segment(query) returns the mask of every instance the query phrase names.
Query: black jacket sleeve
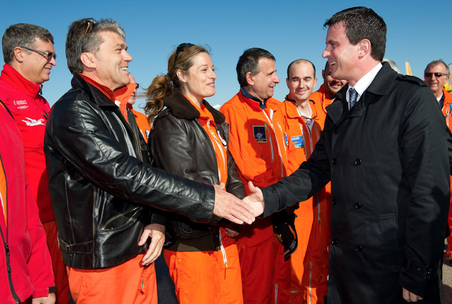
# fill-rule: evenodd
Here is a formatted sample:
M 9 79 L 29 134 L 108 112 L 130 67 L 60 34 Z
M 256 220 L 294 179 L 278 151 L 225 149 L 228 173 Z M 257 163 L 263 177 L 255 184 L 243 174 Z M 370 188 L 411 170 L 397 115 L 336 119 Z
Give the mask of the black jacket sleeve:
M 90 102 L 88 97 L 82 95 L 75 98 L 62 99 L 53 107 L 50 119 L 46 128 L 46 154 L 48 163 L 61 164 L 67 162 L 89 182 L 117 197 L 169 211 L 173 211 L 184 215 L 197 222 L 209 222 L 213 216 L 215 193 L 212 186 L 196 182 L 172 175 L 151 166 L 130 155 L 129 147 L 120 144 L 117 136 L 125 136 L 120 132 L 112 133 L 106 124 L 110 121 L 102 117 L 113 111 L 118 111 L 117 107 L 112 102 L 113 108 L 99 110 L 100 106 Z M 48 166 L 49 176 L 64 174 L 65 168 L 58 168 L 58 166 Z M 57 192 L 63 192 L 63 189 L 51 189 Z
M 416 88 L 408 97 L 407 105 L 404 112 L 403 123 L 400 132 L 400 157 L 404 173 L 409 183 L 411 191 L 411 197 L 407 203 L 408 207 L 406 221 L 405 262 L 400 273 L 399 284 L 414 293 L 423 296 L 430 296 L 437 283 L 437 273 L 440 259 L 442 258 L 445 231 L 449 206 L 449 196 L 450 164 L 448 160 L 446 143 L 444 139 L 447 135 L 443 118 L 439 110 L 435 107 L 436 101 L 427 86 Z
M 330 181 L 330 166 L 327 154 L 325 148 L 325 143 L 324 132 L 317 143 L 313 153 L 308 160 L 302 163 L 299 168 L 289 176 L 284 178 L 278 182 L 274 184 L 262 189 L 265 202 L 265 208 L 263 217 L 265 217 L 306 200 L 316 193 Z

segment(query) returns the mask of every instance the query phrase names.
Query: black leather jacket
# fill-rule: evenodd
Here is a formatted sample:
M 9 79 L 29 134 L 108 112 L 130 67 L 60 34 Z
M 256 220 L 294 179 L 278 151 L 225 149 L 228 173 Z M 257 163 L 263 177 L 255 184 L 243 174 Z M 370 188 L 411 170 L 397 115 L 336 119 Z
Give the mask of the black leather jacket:
M 105 95 L 78 75 L 74 75 L 71 88 L 53 107 L 46 127 L 45 148 L 49 178 L 49 189 L 58 229 L 60 243 L 65 264 L 71 267 L 90 269 L 116 266 L 145 251 L 137 243 L 145 225 L 157 221 L 149 206 L 184 214 L 195 221 L 206 223 L 214 219 L 213 212 L 215 194 L 212 186 L 199 183 L 173 176 L 150 166 L 146 144 L 139 134 L 133 115 L 128 115 L 129 123 L 125 120 L 118 107 Z
M 200 115 L 197 109 L 184 97 L 180 91 L 176 90 L 164 100 L 164 104 L 167 108 L 160 113 L 154 122 L 154 127 L 150 134 L 149 142 L 151 154 L 157 168 L 163 168 L 166 172 L 174 174 L 196 181 L 209 184 L 219 184 L 217 159 L 214 148 L 208 135 L 197 119 Z M 171 214 L 171 227 L 176 237 L 176 242 L 167 249 L 179 251 L 218 250 L 220 247 L 218 226 L 195 223 L 182 215 Z M 228 177 L 225 190 L 240 198 L 245 197 L 245 189 L 237 171 L 233 158 L 228 151 Z M 225 121 L 224 115 L 212 107 L 204 99 L 203 103 L 212 114 L 221 137 L 228 143 L 228 125 Z

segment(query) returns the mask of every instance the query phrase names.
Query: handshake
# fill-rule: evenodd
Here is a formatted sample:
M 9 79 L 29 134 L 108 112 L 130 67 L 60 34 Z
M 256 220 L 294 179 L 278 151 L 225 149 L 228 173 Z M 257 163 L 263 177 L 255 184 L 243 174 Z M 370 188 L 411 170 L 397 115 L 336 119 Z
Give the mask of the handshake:
M 251 192 L 248 196 L 241 200 L 224 190 L 224 184 L 218 185 L 214 185 L 215 191 L 215 203 L 213 213 L 217 216 L 223 218 L 240 225 L 245 223 L 248 224 L 252 224 L 257 216 L 261 215 L 264 211 L 264 198 L 262 192 L 259 188 L 254 186 L 252 182 L 248 182 L 248 187 Z

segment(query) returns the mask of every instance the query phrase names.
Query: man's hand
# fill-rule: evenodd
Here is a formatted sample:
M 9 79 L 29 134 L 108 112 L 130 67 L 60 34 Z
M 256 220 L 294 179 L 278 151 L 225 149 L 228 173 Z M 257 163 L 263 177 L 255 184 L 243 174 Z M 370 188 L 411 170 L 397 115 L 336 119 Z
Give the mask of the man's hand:
M 254 186 L 254 185 L 250 180 L 248 183 L 248 187 L 251 193 L 246 197 L 242 200 L 245 202 L 250 206 L 251 206 L 254 212 L 254 216 L 256 217 L 262 214 L 264 211 L 265 204 L 264 203 L 264 198 L 262 192 L 259 188 Z
M 232 222 L 240 225 L 244 223 L 251 224 L 253 223 L 255 219 L 252 208 L 248 204 L 237 198 L 233 195 L 224 191 L 224 184 L 219 185 L 214 185 L 215 191 L 215 203 L 213 213 L 217 216 L 228 220 Z
M 55 293 L 50 293 L 47 297 L 43 297 L 33 298 L 32 300 L 32 304 L 54 304 L 56 300 L 56 298 Z
M 411 292 L 404 288 L 403 289 L 403 299 L 407 302 L 417 302 L 423 300 L 423 298 Z
M 143 256 L 142 263 L 143 266 L 148 266 L 153 262 L 160 256 L 165 240 L 165 226 L 158 224 L 150 224 L 145 227 L 138 244 L 140 246 L 144 245 L 149 237 L 152 239 L 149 247 L 145 255 Z

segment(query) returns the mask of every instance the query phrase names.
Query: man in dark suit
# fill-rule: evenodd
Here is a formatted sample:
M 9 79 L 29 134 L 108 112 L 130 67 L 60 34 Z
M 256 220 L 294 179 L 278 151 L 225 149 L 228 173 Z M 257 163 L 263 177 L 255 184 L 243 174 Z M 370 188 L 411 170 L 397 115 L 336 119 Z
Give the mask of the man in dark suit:
M 261 204 L 265 216 L 304 200 L 331 180 L 332 184 L 330 271 L 328 294 L 328 303 L 400 303 L 409 302 L 440 303 L 442 299 L 441 263 L 449 199 L 449 163 L 446 142 L 446 128 L 436 101 L 428 87 L 418 78 L 400 75 L 393 71 L 387 63 L 382 64 L 386 41 L 386 23 L 373 10 L 363 7 L 355 7 L 336 13 L 325 24 L 328 29 L 323 57 L 328 59 L 332 77 L 345 80 L 349 83 L 338 92 L 335 102 L 327 108 L 328 112 L 323 133 L 311 157 L 293 174 L 277 183 L 261 190 L 249 185 L 253 194 L 245 200 L 254 202 L 254 211 Z

